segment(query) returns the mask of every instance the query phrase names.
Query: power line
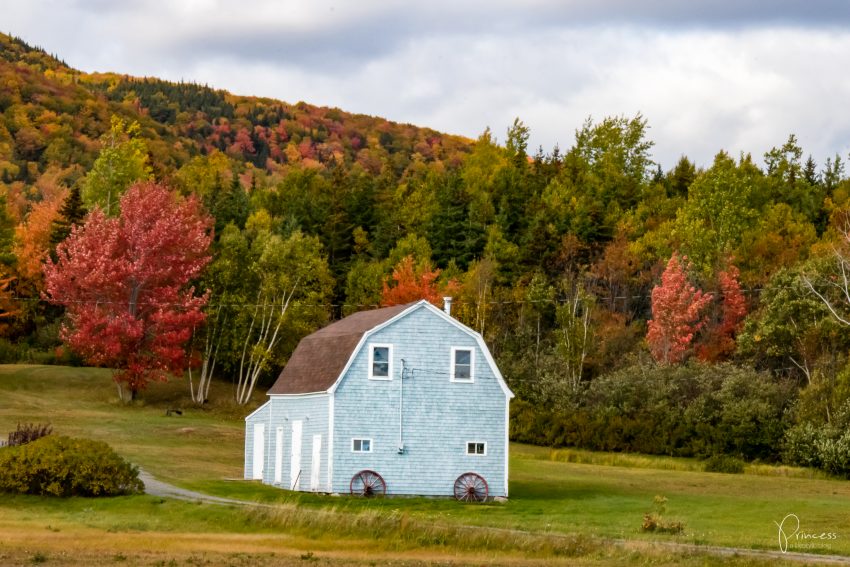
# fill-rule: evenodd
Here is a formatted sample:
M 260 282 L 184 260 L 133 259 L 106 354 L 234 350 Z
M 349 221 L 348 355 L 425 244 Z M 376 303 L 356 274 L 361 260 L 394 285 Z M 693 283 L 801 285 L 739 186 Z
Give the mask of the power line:
M 12 295 L 7 298 L 8 301 L 23 303 L 56 304 L 91 304 L 114 305 L 130 305 L 130 300 L 78 299 L 72 299 L 56 298 L 52 299 Z M 515 305 L 560 304 L 572 302 L 575 298 L 557 298 L 470 301 L 456 299 L 452 301 L 453 306 L 505 305 Z M 327 308 L 370 308 L 374 309 L 387 306 L 375 303 L 302 303 L 296 301 L 297 305 L 304 307 Z M 236 302 L 211 302 L 205 305 L 210 308 L 224 307 L 249 308 L 257 308 L 268 307 L 279 304 L 279 301 L 260 303 Z M 787 286 L 767 288 L 762 287 L 739 289 L 741 293 L 747 295 L 758 295 L 766 291 L 790 290 L 795 291 L 807 291 L 806 286 Z M 637 295 L 594 296 L 602 300 L 628 300 L 651 299 L 651 294 L 635 294 Z M 148 301 L 134 301 L 134 305 L 162 307 L 182 306 L 183 303 Z M 710 294 L 719 297 L 723 296 L 722 290 L 703 291 L 704 295 Z

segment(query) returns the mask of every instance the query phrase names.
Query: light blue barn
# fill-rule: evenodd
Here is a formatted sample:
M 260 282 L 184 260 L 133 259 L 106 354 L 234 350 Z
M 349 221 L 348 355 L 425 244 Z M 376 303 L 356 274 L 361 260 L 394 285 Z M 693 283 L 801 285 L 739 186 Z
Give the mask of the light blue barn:
M 246 418 L 245 477 L 291 490 L 339 493 L 445 496 L 471 500 L 508 496 L 508 422 L 511 393 L 480 335 L 450 316 L 450 298 L 444 311 L 425 301 L 355 313 L 308 336 L 301 340 L 269 394 L 269 400 Z

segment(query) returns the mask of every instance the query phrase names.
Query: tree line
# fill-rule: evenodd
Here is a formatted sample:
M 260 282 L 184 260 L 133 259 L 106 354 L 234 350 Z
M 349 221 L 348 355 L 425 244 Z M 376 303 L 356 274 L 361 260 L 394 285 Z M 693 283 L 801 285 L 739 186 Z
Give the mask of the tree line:
M 690 373 L 706 394 L 681 397 L 681 406 L 727 404 L 710 397 L 716 388 L 736 388 L 744 374 L 788 393 L 788 402 L 758 401 L 779 425 L 767 452 L 737 450 L 743 456 L 781 458 L 787 432 L 826 425 L 838 432 L 848 412 L 847 320 L 847 229 L 850 186 L 840 154 L 817 164 L 792 135 L 762 156 L 717 154 L 710 166 L 699 167 L 684 156 L 669 169 L 654 161 L 644 116 L 589 119 L 578 127 L 569 148 L 529 149 L 529 129 L 517 118 L 500 141 L 487 129 L 474 141 L 326 109 L 230 95 L 203 87 L 113 76 L 87 76 L 30 53 L 26 58 L 0 64 L 0 73 L 16 85 L 1 97 L 0 168 L 5 205 L 0 212 L 0 256 L 5 267 L 0 283 L 3 331 L 11 342 L 0 346 L 0 356 L 56 359 L 56 348 L 69 341 L 68 307 L 47 291 L 43 266 L 61 266 L 73 226 L 86 227 L 98 213 L 103 224 L 128 222 L 123 201 L 142 187 L 167 188 L 175 202 L 191 203 L 209 238 L 208 261 L 175 289 L 193 289 L 202 317 L 181 340 L 186 347 L 180 369 L 191 368 L 192 397 L 202 403 L 212 375 L 234 380 L 238 401 L 248 401 L 252 389 L 273 379 L 300 338 L 330 321 L 362 308 L 450 294 L 455 297 L 454 315 L 484 336 L 509 383 L 520 398 L 524 439 L 577 443 L 614 434 L 605 414 L 626 412 L 605 385 L 627 393 L 623 380 Z M 569 413 L 588 417 L 557 441 L 550 426 Z M 712 365 L 732 365 L 726 385 L 701 379 Z M 674 412 L 663 418 L 672 424 L 686 414 Z M 76 355 L 72 349 L 60 352 L 60 361 Z M 708 412 L 714 425 L 727 418 Z M 839 443 L 837 433 L 819 443 Z M 593 434 L 577 434 L 593 423 Z M 718 442 L 705 447 L 738 447 Z M 632 404 L 646 403 L 636 392 Z

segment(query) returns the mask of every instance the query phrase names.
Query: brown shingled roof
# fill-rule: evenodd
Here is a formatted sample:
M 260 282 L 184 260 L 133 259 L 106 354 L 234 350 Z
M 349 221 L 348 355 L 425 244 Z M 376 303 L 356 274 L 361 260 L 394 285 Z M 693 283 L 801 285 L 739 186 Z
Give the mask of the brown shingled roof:
M 299 394 L 325 391 L 332 386 L 344 368 L 364 333 L 377 326 L 386 322 L 415 304 L 411 303 L 355 313 L 323 328 L 302 339 L 297 346 L 277 380 L 268 392 L 269 395 L 278 394 Z

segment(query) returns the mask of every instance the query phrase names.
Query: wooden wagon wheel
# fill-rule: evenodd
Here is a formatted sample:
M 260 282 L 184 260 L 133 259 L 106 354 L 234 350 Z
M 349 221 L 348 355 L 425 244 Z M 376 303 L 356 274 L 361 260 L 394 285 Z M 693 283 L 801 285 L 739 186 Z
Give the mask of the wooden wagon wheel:
M 471 472 L 467 472 L 458 477 L 454 484 L 454 496 L 458 501 L 467 502 L 482 502 L 486 501 L 489 494 L 488 485 L 485 479 L 476 473 Z
M 350 494 L 367 497 L 378 496 L 382 496 L 386 494 L 386 484 L 381 475 L 374 471 L 368 470 L 362 470 L 353 476 L 350 483 Z

